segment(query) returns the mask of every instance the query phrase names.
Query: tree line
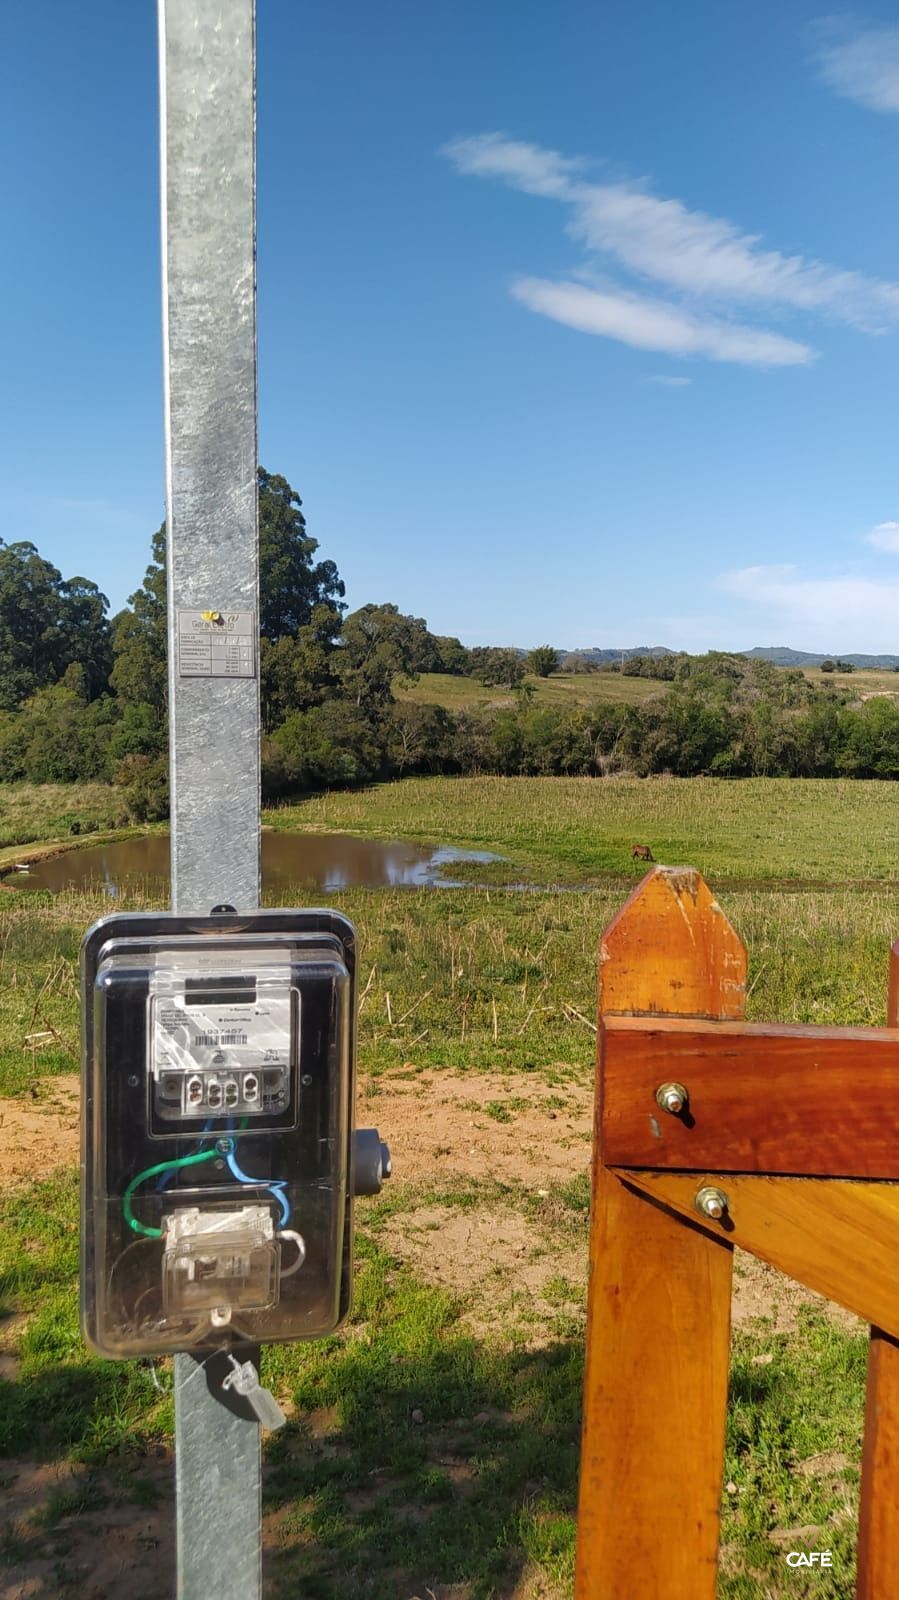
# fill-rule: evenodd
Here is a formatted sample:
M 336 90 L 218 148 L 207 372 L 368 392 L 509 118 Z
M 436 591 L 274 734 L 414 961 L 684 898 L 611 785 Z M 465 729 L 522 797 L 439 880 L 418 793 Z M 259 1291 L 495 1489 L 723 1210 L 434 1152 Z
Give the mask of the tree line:
M 264 784 L 268 796 L 414 769 L 438 734 L 442 748 L 450 732 L 450 720 L 417 712 L 395 717 L 394 682 L 429 671 L 478 677 L 486 683 L 514 688 L 524 676 L 525 664 L 517 651 L 497 648 L 466 649 L 457 638 L 432 635 L 423 619 L 402 614 L 394 604 L 368 604 L 348 614 L 343 583 L 334 561 L 318 559 L 318 542 L 308 534 L 300 497 L 284 477 L 259 469 L 261 692 Z M 66 579 L 30 542 L 0 543 L 0 780 L 71 781 L 88 777 L 119 784 L 131 815 L 145 819 L 164 816 L 167 809 L 167 694 L 166 545 L 164 524 L 151 539 L 151 558 L 142 583 L 121 612 L 110 618 L 108 600 L 93 581 L 80 577 Z M 534 670 L 546 673 L 558 663 L 555 651 L 535 652 Z
M 344 585 L 334 561 L 318 559 L 318 542 L 308 533 L 299 496 L 286 479 L 259 469 L 261 682 L 263 782 L 266 799 L 414 773 L 606 774 L 610 773 L 899 777 L 899 710 L 891 698 L 874 698 L 857 705 L 842 687 L 813 685 L 801 672 L 726 653 L 624 662 L 623 671 L 661 679 L 658 691 L 636 706 L 601 700 L 588 708 L 540 704 L 524 674 L 548 675 L 560 665 L 556 650 L 542 645 L 526 660 L 518 651 L 493 647 L 466 648 L 456 638 L 431 634 L 424 620 L 403 614 L 394 604 L 369 604 L 348 613 Z M 57 782 L 94 778 L 117 783 L 128 815 L 142 821 L 167 812 L 167 711 L 165 527 L 156 532 L 144 581 L 123 610 L 110 619 L 108 601 L 96 584 L 80 576 L 67 579 L 28 542 L 0 544 L 0 779 Z M 456 712 L 395 697 L 396 682 L 432 672 L 469 676 L 512 693 L 511 705 Z

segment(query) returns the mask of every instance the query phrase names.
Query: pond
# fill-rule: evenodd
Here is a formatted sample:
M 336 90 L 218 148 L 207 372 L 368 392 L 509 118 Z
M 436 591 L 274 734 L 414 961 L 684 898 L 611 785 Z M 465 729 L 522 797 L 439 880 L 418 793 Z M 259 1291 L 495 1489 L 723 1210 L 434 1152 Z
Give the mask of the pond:
M 345 887 L 456 886 L 450 870 L 455 862 L 487 863 L 501 858 L 491 853 L 356 837 L 348 835 L 264 832 L 262 838 L 263 887 L 289 900 L 291 890 L 314 887 L 326 891 Z M 165 891 L 169 880 L 169 837 L 162 833 L 69 850 L 31 862 L 27 872 L 9 873 L 6 882 L 23 891 L 101 888 L 113 898 L 124 888 L 139 886 L 150 890 Z

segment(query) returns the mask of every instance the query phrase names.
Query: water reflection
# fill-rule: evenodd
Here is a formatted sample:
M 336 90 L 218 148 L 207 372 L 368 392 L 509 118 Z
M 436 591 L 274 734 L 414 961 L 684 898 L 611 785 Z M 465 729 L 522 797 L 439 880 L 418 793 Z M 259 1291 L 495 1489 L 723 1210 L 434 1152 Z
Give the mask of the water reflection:
M 453 886 L 452 865 L 458 862 L 485 863 L 501 859 L 492 853 L 418 845 L 403 841 L 386 841 L 336 834 L 265 833 L 262 840 L 263 887 L 289 899 L 288 890 L 307 886 L 331 891 L 344 887 Z M 27 874 L 16 874 L 11 881 L 17 889 L 65 890 L 101 887 L 112 898 L 123 888 L 138 883 L 163 892 L 169 883 L 169 838 L 164 835 L 152 835 L 70 850 L 32 863 Z

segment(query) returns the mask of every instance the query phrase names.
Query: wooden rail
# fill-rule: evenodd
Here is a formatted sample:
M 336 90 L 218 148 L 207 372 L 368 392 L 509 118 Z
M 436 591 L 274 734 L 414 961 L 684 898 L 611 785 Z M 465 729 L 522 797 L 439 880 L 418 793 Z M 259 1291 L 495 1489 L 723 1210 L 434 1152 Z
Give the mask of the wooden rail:
M 602 936 L 597 1110 L 576 1589 L 576 1600 L 716 1600 L 728 1372 L 733 1248 L 737 1244 L 872 1323 L 861 1491 L 856 1600 L 899 1600 L 899 1102 L 899 943 L 892 952 L 888 1029 L 768 1027 L 744 1023 L 746 952 L 701 876 L 692 869 L 657 867 L 643 880 Z

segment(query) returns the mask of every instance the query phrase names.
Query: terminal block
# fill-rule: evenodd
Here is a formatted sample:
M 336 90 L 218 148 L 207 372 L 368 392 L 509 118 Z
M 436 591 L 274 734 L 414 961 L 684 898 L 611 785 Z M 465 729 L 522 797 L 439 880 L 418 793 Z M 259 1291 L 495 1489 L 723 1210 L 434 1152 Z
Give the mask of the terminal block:
M 213 1327 L 228 1326 L 235 1310 L 265 1311 L 278 1303 L 281 1247 L 277 1239 L 269 1206 L 250 1205 L 235 1209 L 202 1210 L 196 1206 L 186 1206 L 163 1217 L 163 1310 L 178 1317 L 208 1312 Z

